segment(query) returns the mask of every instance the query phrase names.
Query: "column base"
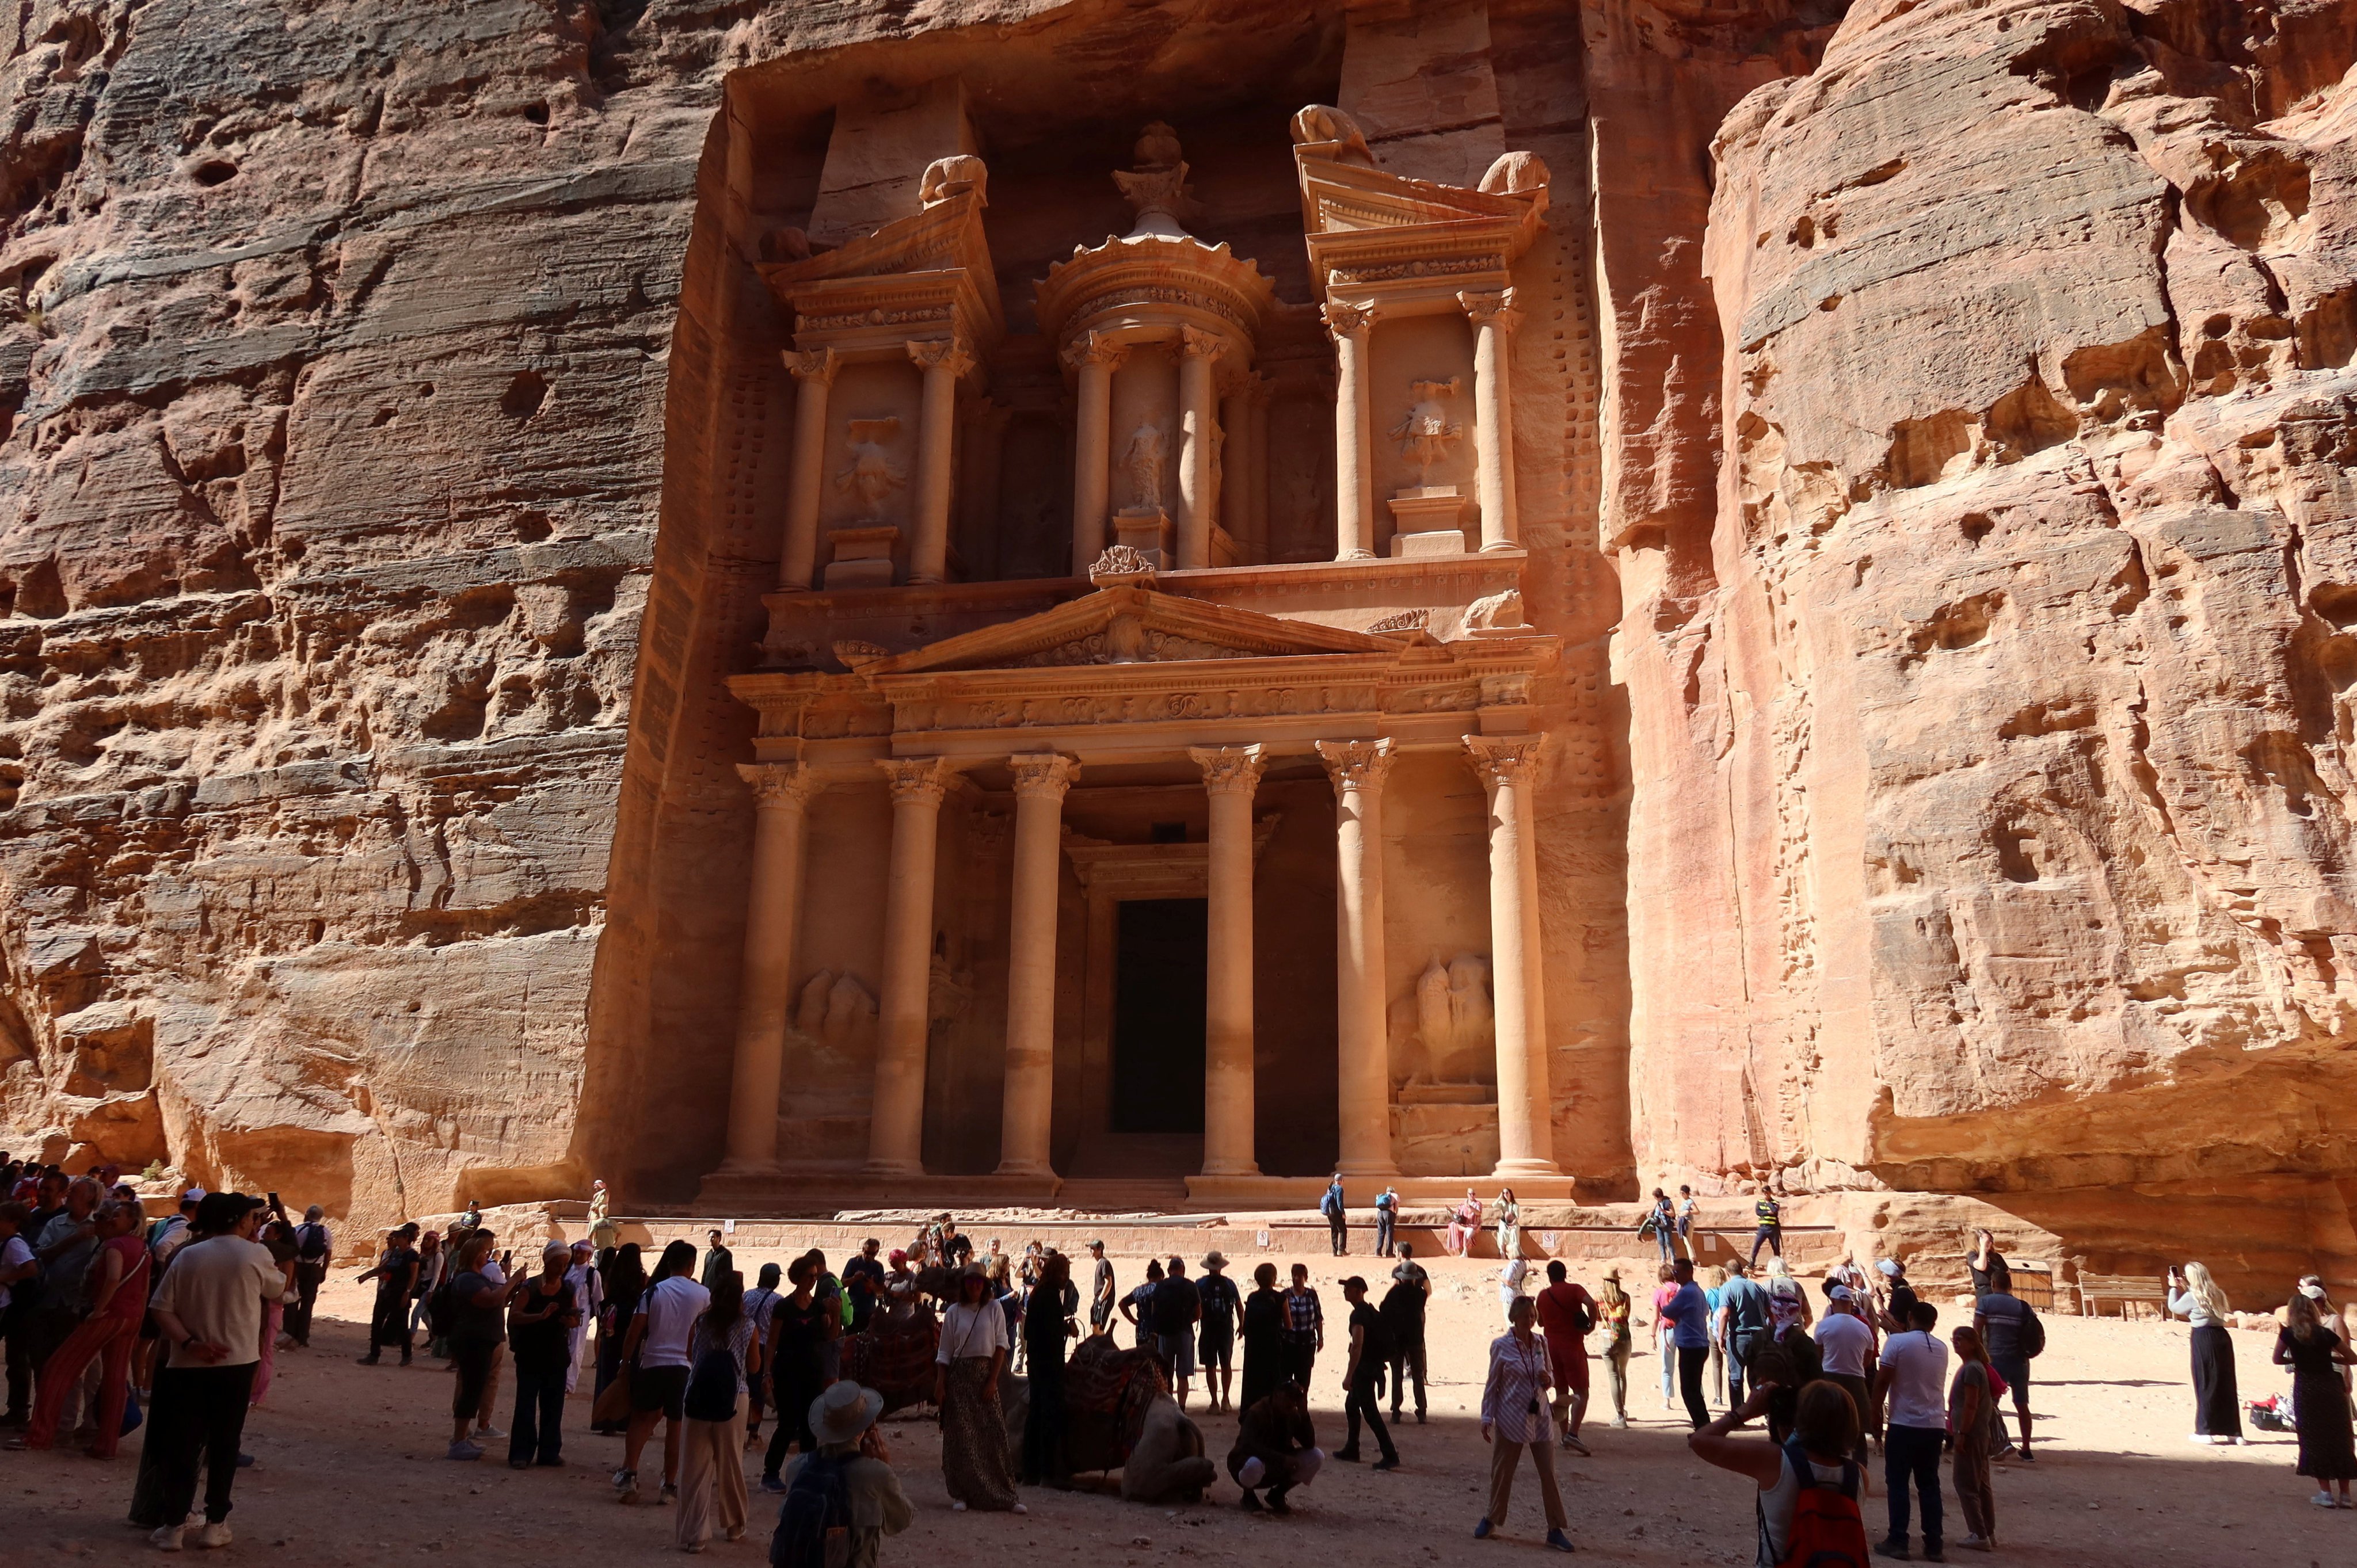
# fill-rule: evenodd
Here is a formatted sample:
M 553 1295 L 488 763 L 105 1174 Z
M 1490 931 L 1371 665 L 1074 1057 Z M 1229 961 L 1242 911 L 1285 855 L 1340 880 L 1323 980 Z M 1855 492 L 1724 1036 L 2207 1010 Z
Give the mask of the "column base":
M 1480 553 L 1498 553 L 1521 551 L 1521 546 L 1517 541 L 1511 539 L 1493 542 L 1485 542 L 1480 548 Z
M 1529 1158 L 1509 1160 L 1501 1159 L 1492 1172 L 1492 1179 L 1506 1179 L 1515 1177 L 1540 1177 L 1557 1176 L 1561 1175 L 1558 1165 L 1553 1161 Z
M 1361 1180 L 1388 1181 L 1396 1179 L 1401 1174 L 1394 1162 L 1339 1162 L 1333 1168 L 1345 1178 L 1346 1186 L 1351 1182 Z
M 863 1177 L 882 1178 L 923 1178 L 927 1174 L 920 1161 L 871 1160 L 862 1166 L 860 1174 Z

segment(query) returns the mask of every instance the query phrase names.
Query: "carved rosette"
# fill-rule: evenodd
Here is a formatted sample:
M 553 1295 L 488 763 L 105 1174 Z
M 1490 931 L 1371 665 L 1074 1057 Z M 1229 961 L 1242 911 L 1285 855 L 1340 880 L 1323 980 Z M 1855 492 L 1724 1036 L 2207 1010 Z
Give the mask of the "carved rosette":
M 1205 787 L 1211 794 L 1241 793 L 1250 796 L 1256 789 L 1265 766 L 1263 746 L 1257 743 L 1246 746 L 1222 747 L 1189 747 L 1188 754 L 1202 772 Z
M 1373 741 L 1317 742 L 1313 744 L 1339 796 L 1349 791 L 1378 792 L 1395 758 L 1394 743 L 1390 737 Z
M 1458 301 L 1476 328 L 1494 323 L 1510 335 L 1518 328 L 1522 318 L 1521 312 L 1515 308 L 1513 288 L 1491 292 L 1459 292 Z
M 1338 301 L 1329 301 L 1321 307 L 1321 315 L 1329 334 L 1337 339 L 1361 337 L 1371 329 L 1377 315 L 1372 306 L 1358 306 Z
M 1501 787 L 1531 788 L 1537 782 L 1544 740 L 1539 736 L 1497 736 L 1469 735 L 1463 738 L 1471 765 L 1488 790 Z
M 758 809 L 801 809 L 820 788 L 812 769 L 802 763 L 737 763 L 736 771 L 752 790 Z
M 893 804 L 916 803 L 937 808 L 942 801 L 954 770 L 945 757 L 881 759 L 875 764 L 884 773 Z
M 1081 767 L 1075 759 L 1055 753 L 1017 755 L 1010 757 L 1009 765 L 1014 776 L 1014 789 L 1017 798 L 1043 798 L 1060 800 L 1078 778 Z
M 1127 344 L 1102 332 L 1085 332 L 1061 349 L 1060 359 L 1067 367 L 1077 371 L 1089 363 L 1102 364 L 1109 371 L 1119 369 L 1130 351 Z
M 944 370 L 954 379 L 963 377 L 975 364 L 974 359 L 953 338 L 911 340 L 905 346 L 909 358 L 923 371 Z
M 811 351 L 787 350 L 780 355 L 785 367 L 797 382 L 807 385 L 813 382 L 823 387 L 832 387 L 842 362 L 834 349 L 823 348 Z

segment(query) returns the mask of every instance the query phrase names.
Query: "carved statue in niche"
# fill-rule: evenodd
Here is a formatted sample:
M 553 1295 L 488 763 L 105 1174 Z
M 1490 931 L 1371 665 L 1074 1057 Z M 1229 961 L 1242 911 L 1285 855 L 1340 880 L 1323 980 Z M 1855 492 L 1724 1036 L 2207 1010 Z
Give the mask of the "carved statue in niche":
M 857 501 L 866 519 L 880 521 L 884 503 L 908 482 L 904 469 L 891 459 L 883 444 L 897 435 L 901 423 L 896 415 L 854 419 L 848 422 L 847 449 L 850 460 L 836 475 L 836 489 Z
M 1180 145 L 1172 126 L 1157 121 L 1145 127 L 1134 147 L 1136 167 L 1130 171 L 1114 171 L 1112 177 L 1136 214 L 1133 234 L 1184 235 L 1183 220 L 1191 215 L 1195 206 L 1186 186 L 1189 166 L 1180 156 Z
M 1445 381 L 1422 380 L 1410 383 L 1415 401 L 1405 419 L 1389 432 L 1389 438 L 1399 443 L 1402 456 L 1417 467 L 1417 486 L 1429 488 L 1431 467 L 1445 460 L 1463 433 L 1461 422 L 1450 420 L 1441 399 L 1457 395 L 1462 387 L 1459 377 Z
M 854 976 L 822 968 L 811 976 L 800 993 L 794 1022 L 795 1030 L 827 1052 L 847 1061 L 872 1051 L 878 1009 L 876 1002 Z
M 1393 1061 L 1408 1069 L 1400 1097 L 1403 1103 L 1485 1102 L 1494 1098 L 1494 1015 L 1489 990 L 1490 966 L 1485 956 L 1463 952 L 1446 963 L 1435 953 L 1418 981 L 1414 993 L 1393 1003 L 1387 1019 Z
M 1139 509 L 1158 509 L 1162 503 L 1166 461 L 1166 438 L 1160 427 L 1149 423 L 1142 424 L 1134 432 L 1123 460 L 1131 490 L 1131 505 Z

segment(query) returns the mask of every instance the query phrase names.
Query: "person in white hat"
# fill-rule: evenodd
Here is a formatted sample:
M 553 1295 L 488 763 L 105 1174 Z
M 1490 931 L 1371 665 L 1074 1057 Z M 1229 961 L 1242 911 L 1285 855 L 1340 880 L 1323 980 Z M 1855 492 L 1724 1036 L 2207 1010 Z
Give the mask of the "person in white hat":
M 846 1568 L 874 1568 L 879 1560 L 881 1538 L 905 1530 L 914 1520 L 914 1510 L 888 1462 L 888 1455 L 875 1426 L 884 1403 L 881 1393 L 845 1379 L 831 1385 L 809 1406 L 809 1425 L 818 1443 L 817 1452 L 799 1455 L 786 1472 L 786 1494 L 770 1553 L 771 1562 L 791 1568 L 840 1563 Z M 827 1549 L 827 1531 L 845 1529 L 847 1552 L 837 1557 Z

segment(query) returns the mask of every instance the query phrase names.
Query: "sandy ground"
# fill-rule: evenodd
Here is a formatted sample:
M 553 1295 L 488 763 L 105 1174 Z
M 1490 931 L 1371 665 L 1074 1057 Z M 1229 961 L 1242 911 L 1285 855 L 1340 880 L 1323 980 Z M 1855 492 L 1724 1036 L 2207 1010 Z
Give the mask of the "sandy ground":
M 587 1434 L 587 1381 L 569 1410 L 565 1470 L 509 1471 L 500 1443 L 482 1463 L 444 1460 L 450 1381 L 423 1356 L 414 1369 L 361 1368 L 365 1292 L 341 1269 L 323 1297 L 312 1351 L 283 1353 L 269 1405 L 248 1422 L 246 1445 L 260 1462 L 239 1477 L 232 1555 L 315 1564 L 406 1563 L 444 1554 L 578 1568 L 645 1561 L 671 1549 L 673 1510 L 614 1506 L 607 1484 L 621 1443 Z M 1493 1263 L 1442 1262 L 1435 1270 L 1430 1423 L 1395 1430 L 1405 1467 L 1387 1476 L 1337 1464 L 1299 1494 L 1292 1519 L 1243 1514 L 1224 1475 L 1209 1503 L 1178 1509 L 1127 1504 L 1111 1492 L 1028 1490 L 1028 1517 L 952 1513 L 939 1477 L 937 1434 L 921 1415 L 887 1423 L 896 1464 L 919 1511 L 914 1528 L 886 1544 L 887 1562 L 950 1564 L 1009 1560 L 1135 1564 L 1164 1560 L 1369 1565 L 1534 1557 L 1542 1533 L 1528 1467 L 1501 1538 L 1478 1545 L 1469 1534 L 1484 1501 L 1489 1465 L 1477 1428 L 1480 1378 L 1499 1315 Z M 2039 1465 L 1998 1470 L 1999 1549 L 1994 1559 L 1952 1550 L 1949 1560 L 2124 1565 L 2241 1563 L 2337 1568 L 2357 1563 L 2357 1514 L 2312 1509 L 2289 1435 L 2255 1434 L 2247 1448 L 2193 1447 L 2184 1327 L 2057 1317 L 2038 1369 Z M 1750 1563 L 1755 1538 L 1748 1483 L 1695 1463 L 1660 1397 L 1657 1363 L 1643 1352 L 1632 1365 L 1631 1429 L 1588 1423 L 1594 1459 L 1558 1461 L 1577 1560 L 1615 1564 Z M 124 1523 L 139 1435 L 111 1466 L 73 1454 L 1 1453 L 0 1564 L 152 1559 L 143 1538 Z M 2288 1390 L 2288 1375 L 2268 1365 L 2271 1336 L 2235 1333 L 2244 1396 Z M 1340 1357 L 1320 1360 L 1314 1400 L 1322 1446 L 1340 1443 Z M 776 1503 L 755 1489 L 755 1533 L 743 1544 L 713 1543 L 708 1562 L 762 1564 Z M 1312 1275 L 1336 1317 L 1345 1268 L 1320 1258 Z M 1233 1434 L 1230 1419 L 1202 1417 L 1207 1447 L 1222 1457 Z M 1120 1259 L 1123 1288 L 1142 1275 L 1143 1259 Z M 1879 1495 L 1866 1505 L 1870 1531 L 1886 1522 Z M 1600 1362 L 1595 1393 L 1610 1415 Z M 1952 1542 L 1963 1533 L 1948 1492 Z

